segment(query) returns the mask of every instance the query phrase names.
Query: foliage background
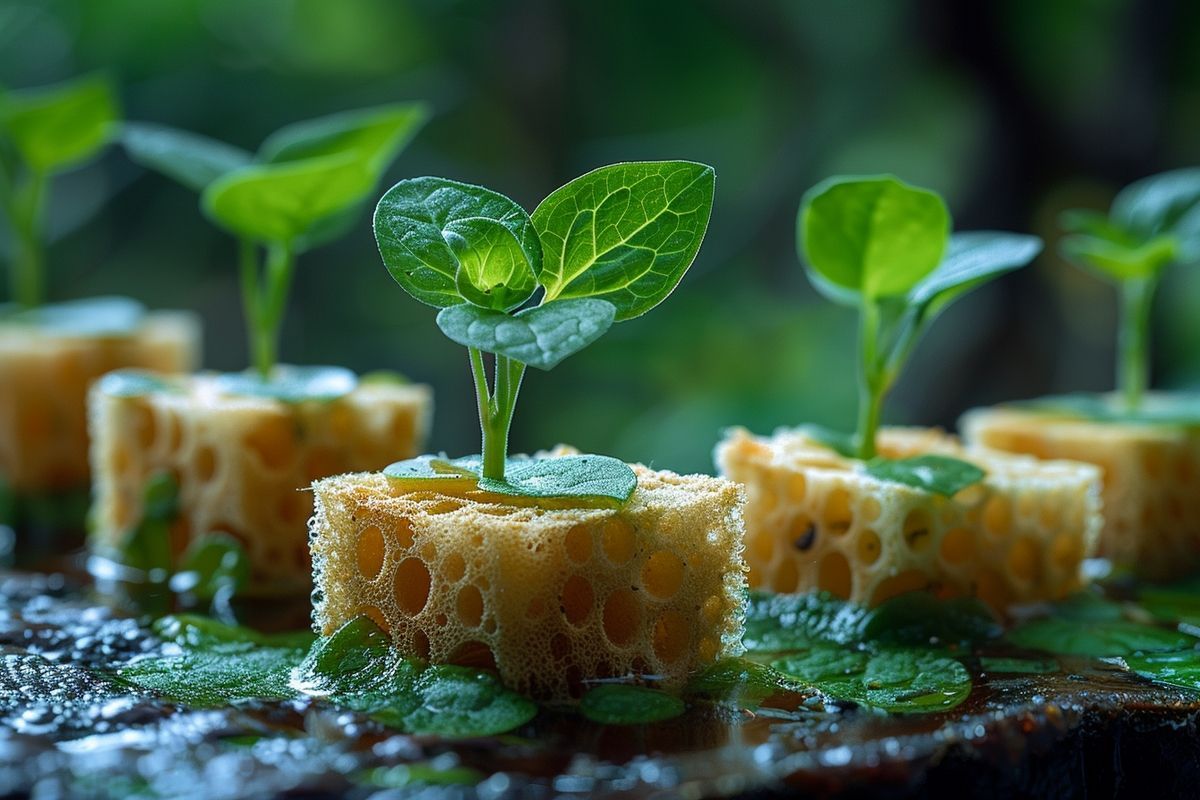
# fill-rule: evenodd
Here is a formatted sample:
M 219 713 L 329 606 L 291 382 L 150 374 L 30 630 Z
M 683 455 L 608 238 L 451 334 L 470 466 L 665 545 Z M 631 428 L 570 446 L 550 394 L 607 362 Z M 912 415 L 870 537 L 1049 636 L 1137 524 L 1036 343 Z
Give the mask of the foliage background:
M 710 0 L 585 2 L 460 0 L 6 0 L 0 7 L 0 84 L 20 88 L 103 68 L 119 79 L 127 117 L 180 126 L 250 148 L 283 123 L 347 108 L 401 99 L 426 98 L 437 116 L 396 164 L 390 178 L 434 174 L 489 185 L 531 208 L 550 190 L 595 165 L 628 159 L 689 158 L 717 167 L 718 201 L 706 244 L 678 292 L 649 316 L 620 326 L 551 373 L 530 371 L 517 414 L 512 446 L 523 451 L 568 441 L 582 448 L 680 470 L 709 471 L 711 448 L 723 427 L 740 423 L 759 431 L 809 421 L 850 428 L 854 414 L 853 316 L 818 299 L 807 284 L 794 254 L 794 214 L 803 190 L 832 172 L 890 172 L 945 193 L 959 228 L 1029 230 L 1050 240 L 1048 252 L 1031 268 L 976 293 L 944 315 L 918 350 L 885 415 L 890 422 L 951 425 L 966 407 L 1044 392 L 1111 387 L 1115 297 L 1111 287 L 1066 265 L 1054 252 L 1056 213 L 1067 206 L 1104 207 L 1120 185 L 1154 171 L 1200 162 L 1200 3 L 1123 0 L 1021 0 L 963 3 L 952 0 Z M 247 364 L 231 240 L 200 217 L 195 196 L 112 152 L 55 185 L 51 292 L 58 298 L 126 292 L 154 306 L 191 308 L 205 316 L 208 367 L 237 370 Z M 465 353 L 438 333 L 431 310 L 412 301 L 386 276 L 365 219 L 352 236 L 302 257 L 285 331 L 284 358 L 294 363 L 341 363 L 357 369 L 394 368 L 435 386 L 438 397 L 433 447 L 455 453 L 478 451 L 478 433 Z M 1200 382 L 1200 270 L 1175 269 L 1158 299 L 1155 372 L 1159 386 Z

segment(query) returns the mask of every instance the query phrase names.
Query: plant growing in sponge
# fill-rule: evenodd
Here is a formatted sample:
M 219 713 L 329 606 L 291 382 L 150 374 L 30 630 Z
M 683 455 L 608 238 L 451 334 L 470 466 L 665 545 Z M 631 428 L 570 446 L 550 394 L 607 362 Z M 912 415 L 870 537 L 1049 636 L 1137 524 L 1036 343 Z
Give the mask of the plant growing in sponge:
M 1117 194 L 1107 215 L 1091 211 L 1068 211 L 1061 220 L 1069 235 L 1062 240 L 1061 249 L 1066 258 L 1116 284 L 1121 299 L 1117 343 L 1117 393 L 1104 395 L 1080 394 L 1045 398 L 997 408 L 972 410 L 961 424 L 968 440 L 984 446 L 1046 458 L 1067 458 L 1099 465 L 1104 474 L 1104 522 L 1099 553 L 1152 579 L 1169 579 L 1194 572 L 1200 564 L 1200 399 L 1196 394 L 1149 392 L 1150 322 L 1153 299 L 1164 272 L 1173 264 L 1194 264 L 1200 260 L 1200 169 L 1190 168 L 1163 173 L 1135 182 Z
M 1080 562 L 1090 551 L 1098 525 L 1098 473 L 1091 466 L 1051 463 L 963 449 L 956 440 L 935 430 L 879 429 L 883 401 L 926 327 L 947 305 L 970 289 L 1029 262 L 1042 247 L 1036 237 L 994 232 L 951 233 L 951 218 L 940 196 L 888 176 L 832 178 L 806 193 L 798 216 L 798 249 L 812 283 L 829 299 L 858 309 L 860 324 L 858 371 L 860 396 L 857 433 L 850 437 L 812 426 L 756 437 L 741 429 L 732 430 L 716 450 L 721 473 L 747 485 L 746 542 L 751 585 L 787 592 L 821 589 L 854 601 L 875 605 L 901 592 L 923 589 L 946 595 L 977 595 L 999 611 L 1012 602 L 1063 596 L 1080 585 Z
M 237 238 L 252 371 L 228 374 L 201 374 L 174 379 L 140 373 L 116 372 L 97 384 L 92 396 L 93 459 L 97 477 L 94 549 L 102 558 L 156 577 L 175 573 L 173 587 L 209 594 L 211 566 L 227 563 L 225 589 L 257 594 L 301 594 L 312 585 L 304 527 L 313 507 L 310 493 L 298 491 L 316 478 L 347 471 L 382 467 L 398 452 L 416 454 L 427 428 L 431 401 L 427 387 L 410 385 L 398 376 L 364 379 L 339 367 L 297 367 L 277 363 L 282 321 L 297 255 L 348 233 L 360 220 L 381 176 L 427 117 L 420 104 L 397 104 L 342 113 L 291 125 L 270 136 L 255 154 L 193 134 L 146 124 L 126 124 L 121 140 L 132 158 L 199 192 L 204 214 Z M 148 491 L 165 479 L 174 499 L 165 518 L 153 514 Z
M 724 480 L 652 470 L 604 456 L 561 451 L 532 457 L 508 455 L 508 431 L 527 366 L 547 370 L 600 337 L 612 324 L 639 316 L 657 305 L 675 288 L 697 253 L 709 219 L 714 193 L 714 170 L 701 164 L 673 161 L 618 164 L 597 169 L 552 192 L 530 216 L 516 203 L 488 189 L 433 177 L 402 181 L 384 194 L 375 212 L 375 229 L 383 261 L 395 279 L 412 297 L 440 309 L 436 322 L 448 337 L 467 347 L 482 432 L 481 454 L 462 458 L 429 455 L 393 464 L 381 472 L 318 480 L 310 538 L 317 580 L 316 625 L 326 635 L 361 614 L 375 619 L 402 653 L 442 663 L 495 666 L 507 685 L 540 698 L 561 701 L 576 697 L 590 680 L 657 675 L 663 685 L 679 687 L 691 672 L 737 647 L 744 601 L 739 488 Z
M 139 367 L 171 372 L 192 370 L 199 358 L 199 324 L 193 316 L 177 312 L 148 313 L 140 303 L 126 297 L 102 297 L 47 304 L 47 214 L 53 177 L 93 161 L 113 138 L 120 114 L 114 91 L 107 80 L 95 74 L 53 86 L 0 93 L 0 213 L 6 225 L 12 255 L 8 270 L 10 302 L 0 304 L 0 510 L 0 523 L 47 534 L 82 531 L 89 479 L 86 410 L 88 384 L 106 372 L 120 367 Z M 34 552 L 43 536 L 24 536 L 21 543 Z

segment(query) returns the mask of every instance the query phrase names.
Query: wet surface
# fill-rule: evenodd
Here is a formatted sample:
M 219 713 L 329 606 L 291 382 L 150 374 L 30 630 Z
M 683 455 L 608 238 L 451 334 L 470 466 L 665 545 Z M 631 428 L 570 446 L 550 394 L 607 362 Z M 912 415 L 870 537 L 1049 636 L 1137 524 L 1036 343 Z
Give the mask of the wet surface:
M 1088 658 L 1058 658 L 1061 669 L 1049 674 L 988 674 L 979 657 L 1031 657 L 992 643 L 965 660 L 974 684 L 967 701 L 947 713 L 888 715 L 847 704 L 841 707 L 814 694 L 779 694 L 752 712 L 730 704 L 695 703 L 683 717 L 645 726 L 605 727 L 564 712 L 542 711 L 532 722 L 507 736 L 456 741 L 398 734 L 364 717 L 309 698 L 204 711 L 182 709 L 122 683 L 115 675 L 115 667 L 164 648 L 138 616 L 103 601 L 84 581 L 59 574 L 0 573 L 0 795 L 131 797 L 409 796 L 496 797 L 606 796 L 671 797 L 809 795 L 906 796 L 1115 796 L 1172 780 L 1181 793 L 1200 779 L 1195 750 L 1200 701 L 1189 691 L 1154 684 L 1111 664 Z M 270 609 L 247 622 L 272 629 L 304 617 L 301 609 Z

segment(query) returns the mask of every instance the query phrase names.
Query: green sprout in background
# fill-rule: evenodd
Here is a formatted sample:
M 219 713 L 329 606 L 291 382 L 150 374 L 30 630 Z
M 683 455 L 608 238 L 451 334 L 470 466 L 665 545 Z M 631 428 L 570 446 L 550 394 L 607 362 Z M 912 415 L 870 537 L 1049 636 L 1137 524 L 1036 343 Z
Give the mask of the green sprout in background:
M 238 238 L 241 283 L 251 356 L 257 376 L 234 376 L 238 391 L 253 393 L 341 394 L 347 377 L 328 369 L 307 372 L 292 368 L 284 381 L 277 367 L 281 325 L 298 254 L 343 236 L 361 217 L 383 174 L 429 116 L 423 104 L 413 102 L 351 111 L 286 126 L 265 140 L 256 155 L 212 139 L 156 125 L 127 123 L 121 139 L 132 160 L 158 171 L 201 194 L 201 206 L 207 217 Z
M 1155 293 L 1167 266 L 1173 263 L 1189 263 L 1200 260 L 1200 169 L 1191 168 L 1167 172 L 1137 181 L 1117 194 L 1107 215 L 1095 211 L 1073 210 L 1062 214 L 1061 223 L 1070 235 L 1063 239 L 1060 250 L 1069 260 L 1115 283 L 1120 291 L 1120 317 L 1117 354 L 1117 381 L 1126 412 L 1138 411 L 1149 383 L 1150 315 Z
M 1029 263 L 1041 250 L 1041 241 L 1034 236 L 995 232 L 951 233 L 951 217 L 943 200 L 937 193 L 909 185 L 891 176 L 851 177 L 839 176 L 820 183 L 805 194 L 797 218 L 797 246 L 813 286 L 832 301 L 858 309 L 860 323 L 858 377 L 860 395 L 856 436 L 834 443 L 843 453 L 867 460 L 875 458 L 883 402 L 926 328 L 950 303 L 977 286 Z
M 117 128 L 120 113 L 114 91 L 108 80 L 97 74 L 54 85 L 17 91 L 0 92 L 0 203 L 13 240 L 13 256 L 9 274 L 12 301 L 23 309 L 36 309 L 44 303 L 46 294 L 45 215 L 51 179 L 58 174 L 83 165 L 94 158 L 110 141 Z
M 383 261 L 394 279 L 415 299 L 441 309 L 436 322 L 450 339 L 468 348 L 482 433 L 481 456 L 454 460 L 427 457 L 394 464 L 384 472 L 396 479 L 450 481 L 551 504 L 554 498 L 609 506 L 626 502 L 636 487 L 636 477 L 625 463 L 602 455 L 545 459 L 508 456 L 508 436 L 526 366 L 547 370 L 602 336 L 613 323 L 638 317 L 655 307 L 673 291 L 696 256 L 710 219 L 715 187 L 713 168 L 688 161 L 620 163 L 594 170 L 554 191 L 529 215 L 516 202 L 485 188 L 432 177 L 400 181 L 382 197 L 375 212 L 375 232 Z M 490 388 L 484 354 L 494 355 Z

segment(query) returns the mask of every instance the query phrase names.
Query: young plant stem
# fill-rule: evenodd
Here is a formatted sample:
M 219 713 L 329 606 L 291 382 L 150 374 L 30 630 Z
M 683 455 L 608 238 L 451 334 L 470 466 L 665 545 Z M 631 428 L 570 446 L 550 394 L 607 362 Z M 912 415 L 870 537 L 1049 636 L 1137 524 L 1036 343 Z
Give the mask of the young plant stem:
M 495 357 L 493 390 L 489 391 L 485 366 L 481 350 L 469 347 L 469 355 L 476 393 L 482 436 L 482 475 L 486 478 L 504 481 L 508 447 L 508 439 L 524 369 L 523 365 L 499 354 Z
M 1157 281 L 1150 277 L 1126 279 L 1121 284 L 1121 313 L 1119 327 L 1118 362 L 1117 368 L 1118 382 L 1127 410 L 1136 410 L 1140 405 L 1149 382 L 1149 337 L 1150 315 Z
M 879 311 L 876 303 L 865 299 L 860 313 L 858 421 L 856 435 L 858 458 L 866 460 L 876 456 L 875 438 L 880 422 L 882 399 L 886 389 L 877 352 L 877 344 L 879 320 Z
M 14 258 L 10 272 L 11 298 L 22 307 L 31 308 L 38 306 L 44 301 L 45 283 L 45 258 L 42 240 L 43 214 L 47 180 L 44 174 L 33 171 L 25 182 L 6 205 L 10 223 L 14 236 Z
M 248 340 L 255 368 L 263 380 L 268 380 L 277 362 L 282 321 L 295 267 L 295 254 L 290 242 L 272 242 L 267 248 L 264 274 L 260 277 L 255 250 L 255 244 L 243 238 L 239 244 L 239 265 L 243 304 L 247 320 Z

